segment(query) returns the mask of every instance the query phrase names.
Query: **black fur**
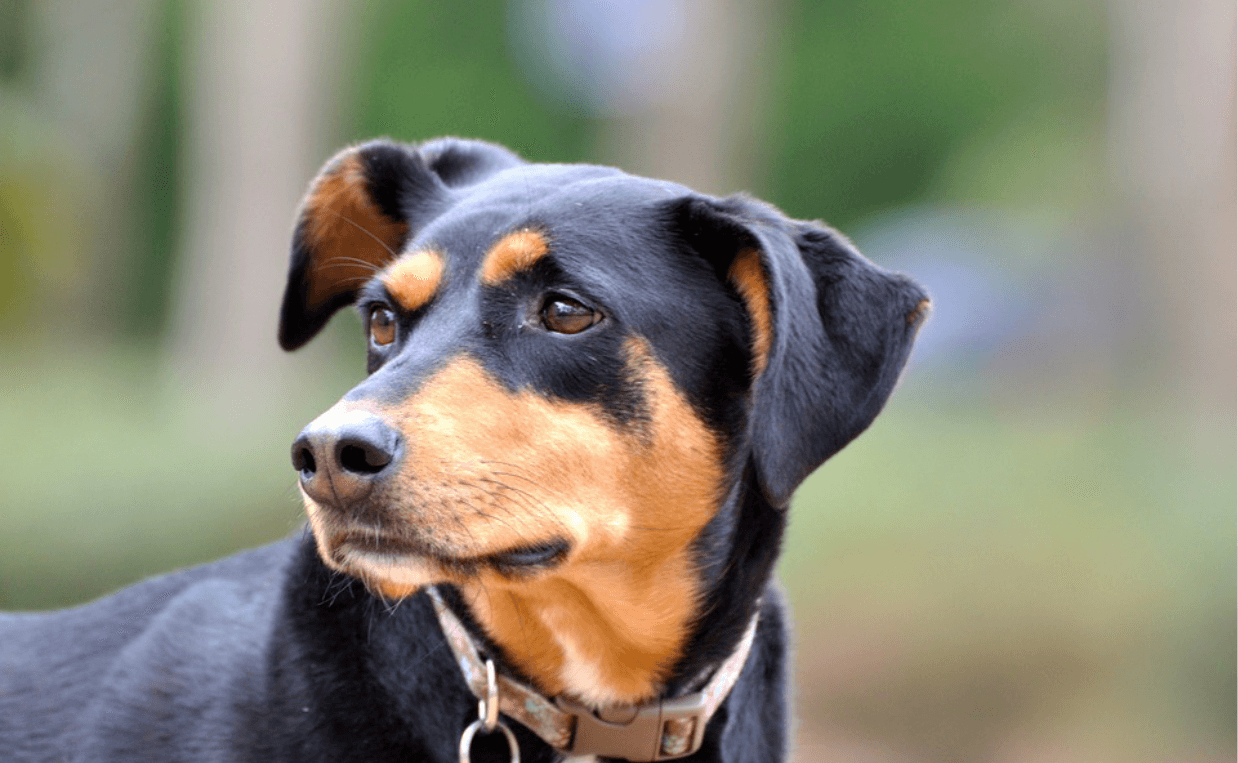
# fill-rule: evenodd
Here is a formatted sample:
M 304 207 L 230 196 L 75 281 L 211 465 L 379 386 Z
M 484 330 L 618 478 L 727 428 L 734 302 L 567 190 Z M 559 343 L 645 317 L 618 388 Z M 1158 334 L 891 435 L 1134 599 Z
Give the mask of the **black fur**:
M 371 349 L 370 374 L 347 398 L 394 402 L 408 396 L 448 358 L 467 351 L 507 388 L 596 405 L 614 426 L 640 432 L 652 416 L 626 365 L 625 339 L 641 337 L 702 420 L 723 440 L 730 493 L 693 544 L 703 595 L 688 642 L 666 685 L 669 694 L 731 653 L 755 609 L 762 611 L 757 639 L 740 680 L 708 727 L 704 746 L 689 761 L 776 761 L 787 754 L 787 635 L 782 600 L 773 576 L 792 492 L 808 473 L 867 427 L 893 390 L 923 316 L 926 296 L 912 281 L 869 264 L 841 235 L 818 224 L 790 220 L 768 205 L 742 196 L 720 199 L 601 167 L 526 165 L 504 148 L 478 142 L 442 140 L 415 147 L 377 141 L 358 147 L 367 193 L 382 216 L 408 225 L 407 245 L 433 244 L 451 253 L 443 287 L 430 305 L 398 315 L 399 341 Z M 307 534 L 206 566 L 150 580 L 93 603 L 59 613 L 0 615 L 0 758 L 13 761 L 454 761 L 460 732 L 476 715 L 476 701 L 465 687 L 425 595 L 383 603 L 358 582 L 327 570 Z M 323 305 L 307 306 L 307 282 L 323 265 L 301 222 L 296 229 L 280 325 L 280 344 L 291 350 L 312 339 L 336 309 L 355 302 L 365 318 L 372 304 L 392 302 L 381 283 L 342 282 Z M 756 247 L 771 292 L 772 345 L 764 372 L 753 378 L 754 321 L 727 273 L 737 253 Z M 476 268 L 488 246 L 505 232 L 539 230 L 550 242 L 552 255 L 499 286 L 474 283 Z M 598 330 L 549 342 L 519 328 L 545 293 L 563 293 L 605 313 Z M 514 722 L 525 761 L 557 761 L 555 752 Z M 475 760 L 507 760 L 492 738 L 475 746 Z M 448 587 L 448 601 L 487 644 L 464 602 Z

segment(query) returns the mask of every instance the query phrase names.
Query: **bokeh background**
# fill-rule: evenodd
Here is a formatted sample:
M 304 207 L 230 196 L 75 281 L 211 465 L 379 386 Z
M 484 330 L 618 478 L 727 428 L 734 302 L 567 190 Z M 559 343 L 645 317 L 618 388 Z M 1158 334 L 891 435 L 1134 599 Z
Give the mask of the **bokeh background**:
M 500 141 L 533 160 L 605 162 L 721 194 L 747 189 L 799 217 L 824 219 L 847 232 L 874 261 L 915 274 L 937 303 L 900 388 L 876 425 L 807 481 L 797 496 L 782 574 L 798 623 L 798 760 L 859 762 L 1233 761 L 1235 757 L 1235 6 L 1227 0 L 938 0 L 934 1 L 482 0 L 316 0 L 0 0 L 0 607 L 41 608 L 78 603 L 145 576 L 297 532 L 301 517 L 287 450 L 296 432 L 364 373 L 359 323 L 347 314 L 309 348 L 285 357 L 273 340 L 292 213 L 313 172 L 339 145 L 382 134 L 411 142 L 448 133 Z

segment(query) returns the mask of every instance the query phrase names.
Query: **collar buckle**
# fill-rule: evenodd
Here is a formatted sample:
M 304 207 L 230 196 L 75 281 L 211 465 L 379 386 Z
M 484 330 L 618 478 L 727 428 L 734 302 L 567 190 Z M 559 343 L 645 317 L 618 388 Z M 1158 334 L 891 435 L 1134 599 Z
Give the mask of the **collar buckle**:
M 670 760 L 693 754 L 702 744 L 709 714 L 708 701 L 704 693 L 698 692 L 674 699 L 668 699 L 606 713 L 616 720 L 603 719 L 583 705 L 561 696 L 554 700 L 559 707 L 574 718 L 574 731 L 569 752 L 575 755 L 595 755 L 624 758 L 634 763 Z

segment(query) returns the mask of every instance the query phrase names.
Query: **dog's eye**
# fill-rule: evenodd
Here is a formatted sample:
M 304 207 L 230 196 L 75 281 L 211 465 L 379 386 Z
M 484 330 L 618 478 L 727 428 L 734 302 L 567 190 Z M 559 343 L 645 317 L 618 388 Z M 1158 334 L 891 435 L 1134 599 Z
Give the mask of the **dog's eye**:
M 565 334 L 575 334 L 589 328 L 601 319 L 601 313 L 572 298 L 562 295 L 554 295 L 545 302 L 541 311 L 541 319 L 544 327 L 553 332 Z
M 390 345 L 396 338 L 396 321 L 394 313 L 385 306 L 378 305 L 371 309 L 369 320 L 369 330 L 371 339 L 374 344 L 381 346 Z

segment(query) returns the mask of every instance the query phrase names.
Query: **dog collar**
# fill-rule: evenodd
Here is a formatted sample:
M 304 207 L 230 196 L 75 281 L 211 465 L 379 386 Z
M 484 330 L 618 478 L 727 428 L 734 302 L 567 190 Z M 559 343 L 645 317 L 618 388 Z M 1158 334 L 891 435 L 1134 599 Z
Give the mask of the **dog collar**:
M 497 719 L 498 711 L 517 721 L 560 752 L 574 756 L 594 755 L 638 762 L 671 760 L 692 754 L 700 748 L 707 723 L 737 682 L 754 640 L 760 610 L 754 614 L 740 642 L 730 656 L 720 664 L 706 682 L 703 674 L 694 683 L 701 689 L 674 699 L 662 699 L 632 708 L 621 723 L 605 720 L 584 706 L 562 696 L 552 700 L 522 682 L 495 673 L 492 660 L 483 659 L 476 644 L 458 617 L 447 607 L 436 587 L 427 588 L 442 630 L 471 692 L 480 700 L 479 719 L 466 729 L 461 741 L 461 761 L 468 761 L 468 744 L 479 727 L 491 732 L 496 726 L 506 734 L 515 760 L 519 760 L 512 733 Z

